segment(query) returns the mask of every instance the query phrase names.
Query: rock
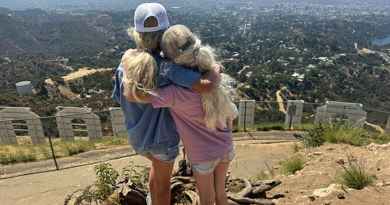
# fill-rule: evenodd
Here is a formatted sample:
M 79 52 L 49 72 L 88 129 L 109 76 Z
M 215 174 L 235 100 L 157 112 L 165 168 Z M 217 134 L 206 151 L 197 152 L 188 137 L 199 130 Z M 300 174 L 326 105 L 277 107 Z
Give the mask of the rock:
M 315 201 L 316 197 L 312 195 L 311 195 L 307 197 L 309 198 L 308 199 L 311 201 Z
M 228 201 L 228 205 L 240 205 L 238 203 L 234 201 L 229 199 Z
M 338 159 L 337 161 L 336 159 L 336 163 L 340 165 L 344 165 L 345 163 L 344 159 Z
M 267 199 L 257 199 L 245 198 L 241 198 L 230 196 L 228 196 L 229 199 L 239 204 L 249 204 L 266 205 L 274 205 L 276 204 L 272 201 Z
M 268 198 L 272 199 L 276 199 L 283 198 L 285 197 L 285 194 L 281 193 L 277 193 L 272 196 Z
M 328 151 L 332 151 L 336 149 L 332 147 L 331 147 L 325 149 Z
M 272 189 L 273 187 L 269 185 L 263 184 L 261 185 L 256 187 L 252 189 L 252 194 L 255 195 L 259 195 L 263 193 Z
M 331 205 L 331 202 L 329 201 L 325 202 L 324 201 L 324 205 Z
M 390 150 L 390 143 L 386 144 L 381 144 L 383 145 L 372 143 L 368 145 L 367 148 L 368 150 L 376 152 L 376 151 L 381 150 Z
M 385 184 L 382 182 L 380 182 L 376 184 L 376 186 L 381 187 Z
M 341 193 L 341 192 L 337 194 L 337 198 L 340 199 L 345 199 L 346 198 L 344 194 L 345 193 Z
M 312 152 L 314 153 L 310 153 L 309 156 L 320 156 L 324 153 L 320 152 Z
M 320 197 L 320 198 L 329 196 L 330 195 L 333 193 L 341 193 L 342 191 L 342 185 L 338 184 L 332 184 L 325 188 L 317 189 L 313 191 L 313 196 Z
M 302 194 L 303 194 L 307 192 L 307 190 L 299 190 L 299 193 Z
M 263 181 L 258 181 L 253 183 L 252 185 L 254 186 L 267 185 L 272 186 L 273 188 L 281 184 L 282 182 L 279 180 L 261 180 Z
M 390 186 L 390 182 L 387 182 L 384 181 L 377 183 L 376 186 L 381 187 L 383 187 Z

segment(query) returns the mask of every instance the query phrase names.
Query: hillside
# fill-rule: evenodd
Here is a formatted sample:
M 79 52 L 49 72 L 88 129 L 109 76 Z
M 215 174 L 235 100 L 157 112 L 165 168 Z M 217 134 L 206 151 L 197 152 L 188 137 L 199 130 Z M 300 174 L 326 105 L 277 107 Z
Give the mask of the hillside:
M 188 26 L 203 39 L 205 43 L 215 47 L 226 68 L 226 72 L 239 81 L 240 89 L 251 98 L 258 100 L 276 100 L 274 93 L 285 86 L 294 94 L 295 98 L 303 99 L 308 102 L 321 102 L 328 100 L 350 101 L 363 103 L 367 107 L 390 110 L 390 50 L 390 44 L 383 40 L 390 35 L 390 15 L 381 9 L 364 12 L 358 9 L 339 9 L 332 7 L 324 7 L 319 11 L 315 5 L 302 8 L 285 4 L 259 9 L 252 9 L 248 7 L 217 9 L 211 12 L 207 10 L 189 9 L 185 11 L 169 8 L 172 24 L 182 23 Z M 45 11 L 37 9 L 21 11 L 12 11 L 3 9 L 0 14 L 0 56 L 3 56 L 0 67 L 4 73 L 0 78 L 1 89 L 14 89 L 14 83 L 21 80 L 33 80 L 36 85 L 46 78 L 66 74 L 69 67 L 75 70 L 81 67 L 104 68 L 116 68 L 123 52 L 134 45 L 126 34 L 126 30 L 132 19 L 129 11 Z M 55 64 L 41 63 L 41 59 L 60 59 L 69 58 L 68 64 L 59 63 Z M 110 88 L 108 81 L 102 89 L 106 91 L 105 98 L 109 98 Z M 381 46 L 375 45 L 376 39 L 380 39 Z M 5 59 L 10 59 L 12 63 L 4 63 Z
M 14 89 L 16 82 L 28 80 L 28 81 L 32 81 L 34 85 L 42 84 L 45 79 L 54 76 L 64 75 L 72 70 L 68 67 L 60 63 L 46 59 L 41 56 L 18 56 L 16 57 L 0 57 L 0 66 L 1 70 L 0 79 L 0 90 L 10 90 Z

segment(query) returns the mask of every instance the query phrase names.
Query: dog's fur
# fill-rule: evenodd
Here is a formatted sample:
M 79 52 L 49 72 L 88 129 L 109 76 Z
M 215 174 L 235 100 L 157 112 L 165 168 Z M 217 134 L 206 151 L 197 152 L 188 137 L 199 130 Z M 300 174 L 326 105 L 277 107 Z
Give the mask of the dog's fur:
M 161 46 L 164 54 L 175 63 L 181 65 L 191 67 L 198 67 L 202 73 L 216 69 L 214 68 L 220 64 L 216 60 L 216 56 L 214 51 L 211 47 L 202 45 L 200 39 L 196 36 L 186 27 L 182 25 L 176 25 L 171 27 L 164 33 Z M 219 85 L 210 92 L 202 94 L 203 108 L 205 112 L 205 120 L 207 127 L 211 128 L 211 129 L 231 127 L 232 120 L 237 117 L 237 109 L 221 86 Z

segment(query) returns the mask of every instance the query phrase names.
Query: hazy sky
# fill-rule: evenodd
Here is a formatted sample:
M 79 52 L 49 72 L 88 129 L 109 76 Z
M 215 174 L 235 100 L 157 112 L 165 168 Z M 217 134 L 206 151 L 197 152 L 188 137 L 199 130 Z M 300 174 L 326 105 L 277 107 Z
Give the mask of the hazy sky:
M 153 0 L 146 1 L 144 0 L 0 0 L 0 7 L 4 7 L 14 9 L 38 8 L 47 9 L 66 8 L 75 7 L 85 9 L 131 9 L 142 2 L 153 2 Z M 379 7 L 384 6 L 390 6 L 390 0 L 155 0 L 156 2 L 160 2 L 166 5 L 175 6 L 173 5 L 184 6 L 198 6 L 211 4 L 215 5 L 239 3 L 247 2 L 251 2 L 255 5 L 262 6 L 266 6 L 271 4 L 286 3 L 293 3 L 304 4 L 308 3 L 312 4 L 329 5 L 336 5 L 351 6 L 355 7 L 361 5 L 370 5 Z

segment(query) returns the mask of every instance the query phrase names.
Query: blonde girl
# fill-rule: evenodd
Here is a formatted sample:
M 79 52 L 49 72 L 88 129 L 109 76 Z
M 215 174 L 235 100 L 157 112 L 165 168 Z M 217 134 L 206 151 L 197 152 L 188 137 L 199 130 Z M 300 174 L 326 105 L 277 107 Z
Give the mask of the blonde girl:
M 228 205 L 225 189 L 226 174 L 230 163 L 234 156 L 231 128 L 231 121 L 236 117 L 236 112 L 235 107 L 219 85 L 215 86 L 209 94 L 199 94 L 190 89 L 179 86 L 172 85 L 151 91 L 146 91 L 136 90 L 128 95 L 128 101 L 149 102 L 155 108 L 166 107 L 170 109 L 181 139 L 182 140 L 193 169 L 201 202 L 201 205 Z M 173 26 L 164 33 L 162 43 L 162 48 L 166 57 L 172 59 L 174 63 L 189 67 L 188 69 L 200 70 L 202 72 L 207 72 L 214 69 L 217 62 L 213 51 L 210 47 L 202 46 L 200 40 L 193 35 L 185 26 Z M 154 62 L 146 62 L 154 58 L 147 57 L 148 53 L 135 52 L 133 56 L 144 56 L 145 65 L 155 66 Z M 144 66 L 141 72 L 134 72 L 139 74 L 152 72 L 156 68 Z M 128 70 L 138 70 L 135 65 Z
M 170 179 L 175 159 L 178 154 L 179 135 L 169 109 L 165 108 L 154 109 L 151 104 L 143 104 L 136 102 L 129 102 L 126 96 L 133 96 L 136 100 L 140 100 L 136 92 L 140 91 L 145 92 L 156 87 L 167 86 L 171 84 L 176 84 L 186 88 L 198 90 L 199 92 L 206 91 L 211 88 L 213 83 L 204 79 L 202 80 L 200 74 L 181 67 L 165 63 L 165 61 L 160 55 L 161 51 L 160 46 L 163 33 L 169 26 L 168 16 L 165 9 L 161 4 L 155 3 L 145 3 L 138 6 L 134 15 L 134 29 L 129 30 L 130 35 L 136 43 L 137 48 L 128 50 L 124 55 L 120 64 L 116 70 L 115 75 L 115 83 L 112 97 L 121 107 L 124 113 L 129 143 L 138 154 L 144 156 L 152 162 L 150 171 L 149 184 L 152 205 L 170 205 Z M 166 73 L 159 72 L 162 70 L 166 71 Z
M 202 72 L 207 72 L 214 69 L 214 64 L 220 64 L 216 60 L 216 56 L 214 50 L 209 46 L 205 46 L 201 44 L 201 40 L 196 36 L 184 25 L 176 25 L 171 27 L 164 33 L 161 46 L 165 56 L 175 63 L 181 65 L 199 69 Z M 232 120 L 237 117 L 237 109 L 221 86 L 219 84 L 210 92 L 202 94 L 203 108 L 205 112 L 205 121 L 207 126 L 212 129 L 221 128 L 225 128 L 232 129 Z

